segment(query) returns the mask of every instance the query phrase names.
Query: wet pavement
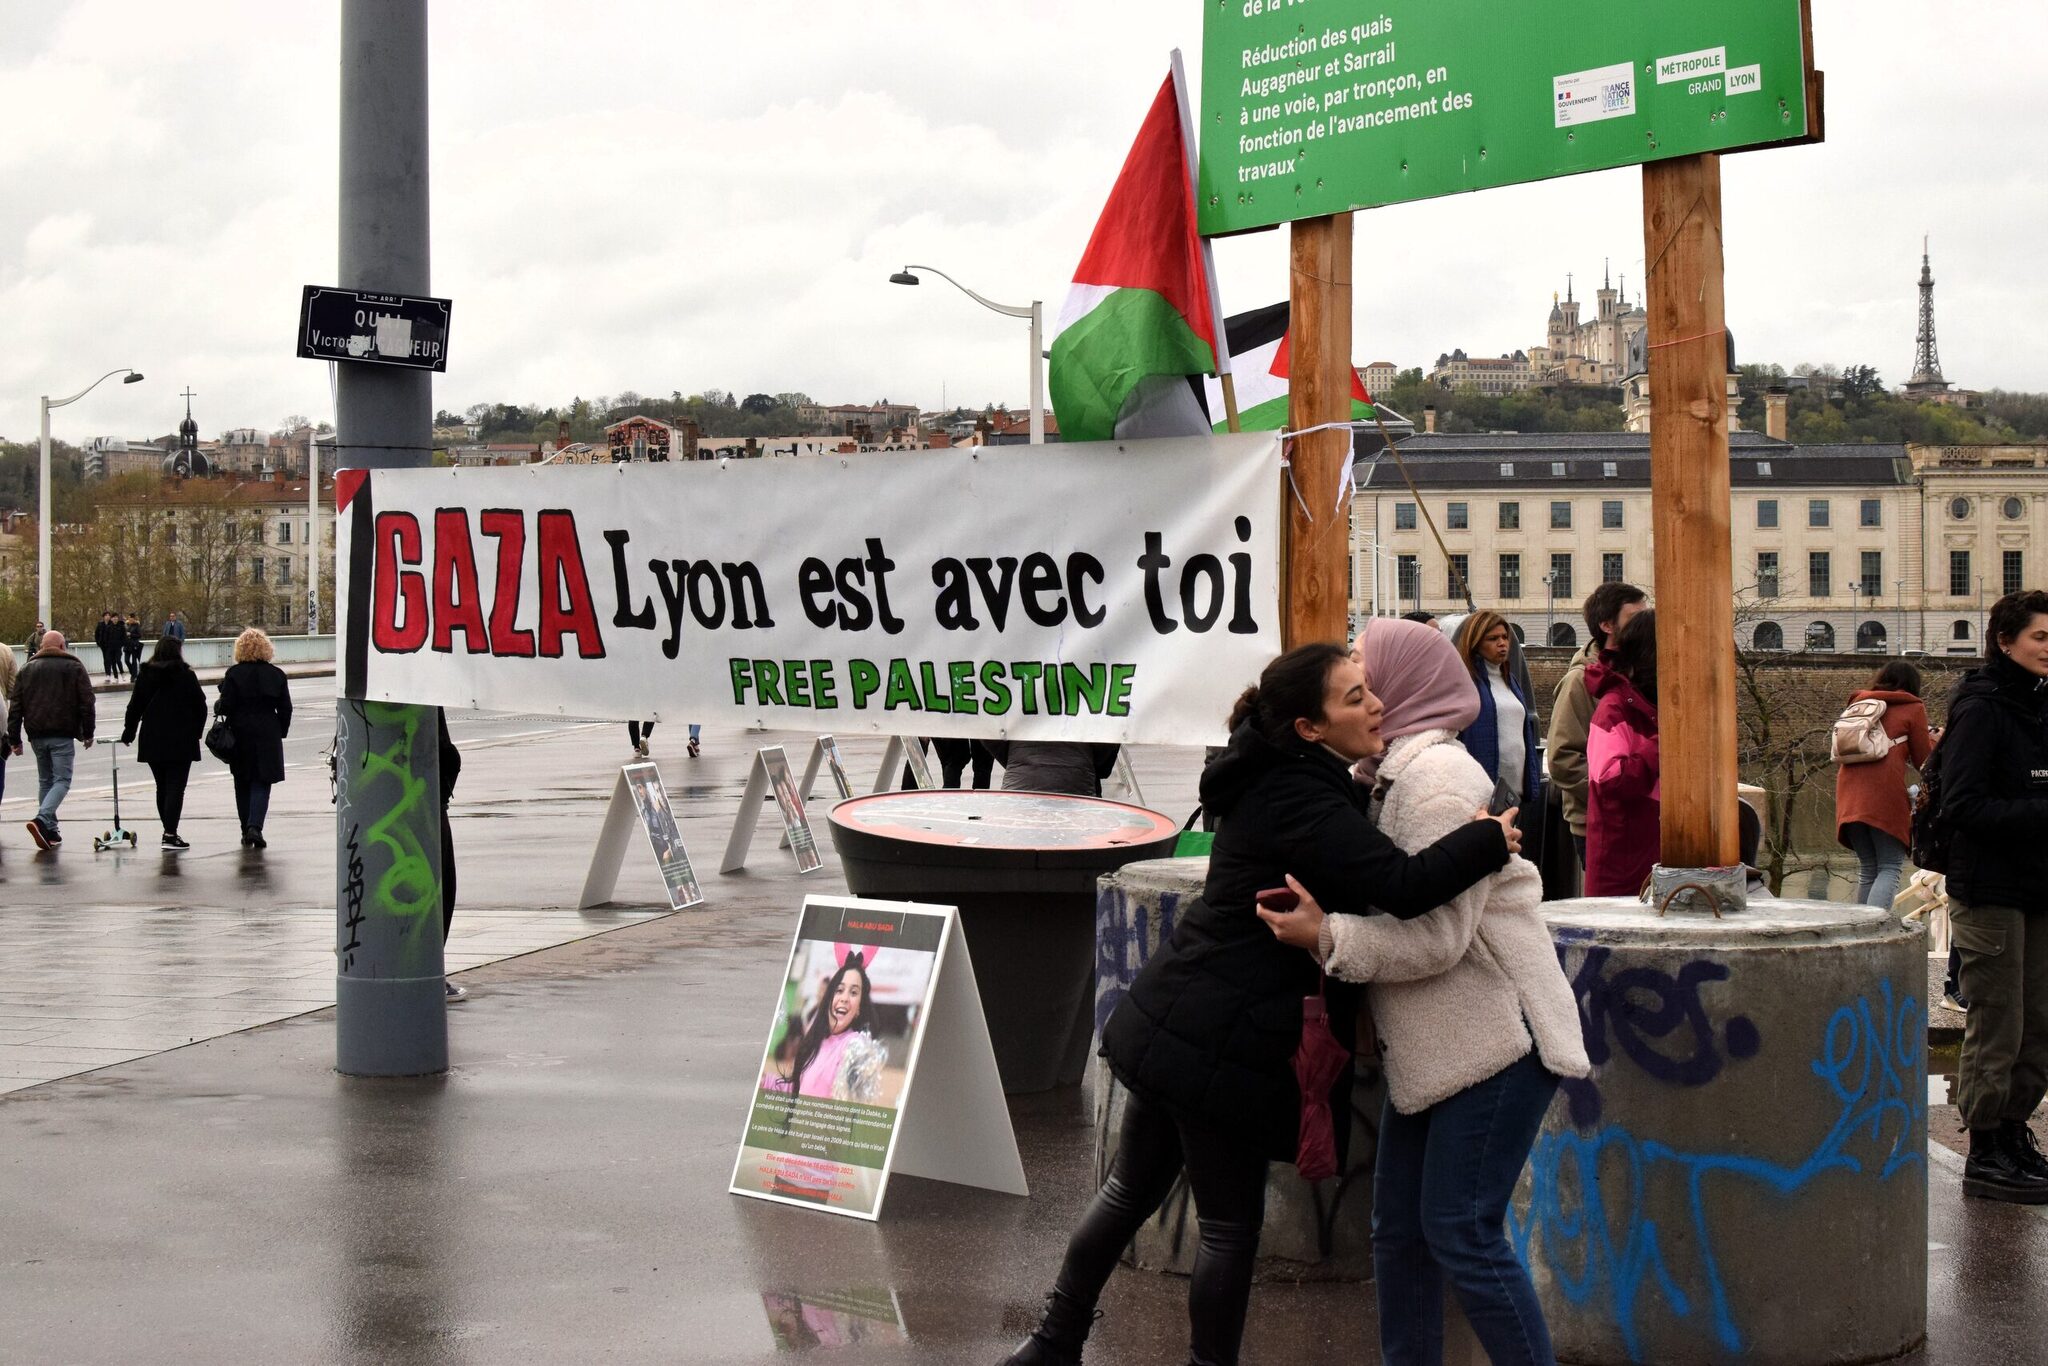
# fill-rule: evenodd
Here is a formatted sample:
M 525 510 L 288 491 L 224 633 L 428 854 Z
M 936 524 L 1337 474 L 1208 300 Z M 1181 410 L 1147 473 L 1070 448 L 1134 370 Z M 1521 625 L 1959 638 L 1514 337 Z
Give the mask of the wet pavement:
M 467 763 L 455 810 L 464 897 L 455 925 L 512 952 L 461 974 L 474 996 L 450 1014 L 451 1072 L 426 1081 L 353 1081 L 332 1073 L 332 1010 L 297 1014 L 0 1096 L 0 1362 L 818 1362 L 994 1365 L 1027 1326 L 1092 1183 L 1092 1121 L 1085 1087 L 1011 1103 L 1032 1196 L 1025 1200 L 899 1177 L 878 1225 L 737 1198 L 725 1194 L 797 907 L 806 892 L 844 892 L 823 822 L 826 868 L 801 878 L 764 821 L 743 873 L 715 872 L 745 774 L 746 745 L 782 741 L 801 765 L 809 738 L 707 730 L 704 759 L 683 758 L 681 726 L 662 726 L 654 743 L 708 897 L 705 909 L 662 916 L 652 856 L 629 858 L 609 922 L 572 909 L 624 742 L 623 728 L 456 716 Z M 233 1012 L 175 985 L 215 975 L 282 1007 L 305 1006 L 331 969 L 331 816 L 313 728 L 299 738 L 258 874 L 232 846 L 232 810 L 224 784 L 203 800 L 226 808 L 174 874 L 155 856 L 93 859 L 88 846 L 66 846 L 54 868 L 0 833 L 0 971 L 61 981 L 89 1012 L 144 976 L 146 1016 Z M 1961 1201 L 1957 1164 L 1938 1153 L 1930 1168 L 1933 1321 L 1925 1364 L 2037 1362 L 2047 1324 L 2048 1212 Z M 1265 1284 L 1255 1294 L 1245 1361 L 1310 1366 L 1376 1361 L 1370 1286 Z M 1132 1366 L 1181 1362 L 1186 1281 L 1120 1270 L 1088 1360 Z M 1178 817 L 1192 807 L 1193 752 L 1137 751 L 1148 803 Z M 32 975 L 13 960 L 68 924 L 78 932 Z M 844 743 L 856 785 L 871 783 L 881 745 Z M 542 949 L 546 933 L 584 936 Z

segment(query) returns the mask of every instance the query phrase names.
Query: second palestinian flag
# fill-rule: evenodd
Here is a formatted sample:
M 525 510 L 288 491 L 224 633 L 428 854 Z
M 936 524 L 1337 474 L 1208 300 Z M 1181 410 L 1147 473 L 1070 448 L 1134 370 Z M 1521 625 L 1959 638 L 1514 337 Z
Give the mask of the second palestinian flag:
M 1227 318 L 1225 328 L 1230 345 L 1242 431 L 1285 430 L 1288 420 L 1290 362 L 1288 340 L 1290 304 L 1283 302 Z M 1226 431 L 1225 411 L 1220 382 L 1212 375 L 1205 380 L 1206 407 L 1215 431 Z M 1371 421 L 1374 415 L 1372 400 L 1353 367 L 1353 421 Z

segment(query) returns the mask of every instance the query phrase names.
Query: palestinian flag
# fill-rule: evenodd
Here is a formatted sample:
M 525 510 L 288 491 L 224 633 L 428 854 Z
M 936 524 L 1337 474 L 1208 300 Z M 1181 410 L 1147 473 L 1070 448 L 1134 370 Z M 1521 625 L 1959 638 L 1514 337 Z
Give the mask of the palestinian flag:
M 1208 425 L 1184 377 L 1215 370 L 1216 335 L 1174 80 L 1170 74 L 1159 90 L 1077 268 L 1050 350 L 1049 392 L 1063 441 L 1081 441 L 1207 431 Z
M 1285 430 L 1288 422 L 1290 304 L 1285 301 L 1226 319 L 1242 431 Z M 1212 376 L 1204 382 L 1205 405 L 1215 431 L 1226 431 L 1225 410 L 1220 382 Z M 1352 421 L 1371 421 L 1374 416 L 1373 401 L 1353 367 Z

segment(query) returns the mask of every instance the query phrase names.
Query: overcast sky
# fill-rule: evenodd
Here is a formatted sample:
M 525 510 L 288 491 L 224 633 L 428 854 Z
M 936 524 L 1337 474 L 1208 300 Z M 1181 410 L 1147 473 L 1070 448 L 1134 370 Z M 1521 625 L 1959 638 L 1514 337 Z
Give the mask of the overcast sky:
M 1043 300 L 1054 317 L 1105 194 L 1176 44 L 1199 81 L 1200 6 L 1191 0 L 985 4 L 868 0 L 861 4 L 439 0 L 432 15 L 434 292 L 455 300 L 450 367 L 434 388 L 438 408 L 638 392 L 802 390 L 826 401 L 1025 402 L 1025 330 L 936 282 L 912 291 L 885 282 L 906 261 L 937 265 L 1000 302 Z M 33 439 L 38 394 L 65 395 L 119 364 L 146 371 L 145 385 L 104 387 L 53 418 L 63 440 L 171 431 L 188 384 L 203 433 L 331 412 L 325 365 L 292 356 L 300 286 L 336 280 L 337 3 L 0 0 L 0 437 Z M 2048 390 L 2048 273 L 2044 273 L 2047 6 L 2028 0 L 1935 7 L 1889 0 L 1813 0 L 1817 58 L 1827 75 L 1827 145 L 1730 157 L 1724 164 L 1728 315 L 1744 359 L 1874 364 L 1894 384 L 1911 370 L 1921 233 L 1934 236 L 1942 360 L 1949 379 L 1971 386 Z M 1569 270 L 1590 284 L 1608 256 L 1634 293 L 1642 269 L 1639 171 L 1622 170 L 1358 214 L 1356 360 L 1426 366 L 1452 346 L 1488 356 L 1539 342 L 1551 294 Z M 1217 268 L 1230 312 L 1285 296 L 1286 235 L 1278 231 L 1220 243 Z

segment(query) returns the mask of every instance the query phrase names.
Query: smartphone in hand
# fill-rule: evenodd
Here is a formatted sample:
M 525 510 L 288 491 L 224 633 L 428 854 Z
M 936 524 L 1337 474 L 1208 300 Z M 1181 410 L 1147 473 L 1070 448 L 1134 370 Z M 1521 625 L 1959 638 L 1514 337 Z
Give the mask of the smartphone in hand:
M 1262 908 L 1276 912 L 1287 912 L 1295 910 L 1299 906 L 1300 896 L 1290 888 L 1282 887 L 1260 891 L 1255 896 L 1255 903 Z

